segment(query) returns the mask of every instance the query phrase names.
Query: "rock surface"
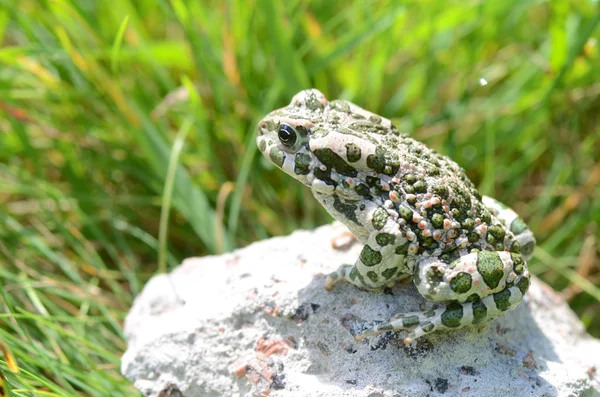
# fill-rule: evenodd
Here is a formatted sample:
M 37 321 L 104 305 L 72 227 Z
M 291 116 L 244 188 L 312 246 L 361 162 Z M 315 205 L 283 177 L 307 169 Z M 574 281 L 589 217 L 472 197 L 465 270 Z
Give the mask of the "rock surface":
M 402 344 L 402 334 L 385 334 L 356 344 L 352 336 L 376 320 L 385 320 L 395 313 L 416 310 L 423 301 L 412 284 L 403 284 L 383 293 L 368 293 L 346 284 L 339 284 L 329 293 L 323 287 L 324 275 L 343 263 L 353 263 L 361 248 L 357 243 L 345 250 L 331 246 L 344 244 L 344 229 L 340 226 L 327 226 L 311 231 L 299 231 L 287 237 L 273 238 L 226 255 L 189 259 L 171 273 L 152 278 L 137 299 L 124 324 L 129 346 L 122 360 L 122 372 L 147 396 L 175 397 L 268 396 L 349 396 L 382 397 L 418 396 L 591 396 L 600 395 L 600 341 L 591 338 L 560 296 L 535 278 L 525 300 L 515 310 L 481 330 L 468 328 L 428 335 L 407 346 Z

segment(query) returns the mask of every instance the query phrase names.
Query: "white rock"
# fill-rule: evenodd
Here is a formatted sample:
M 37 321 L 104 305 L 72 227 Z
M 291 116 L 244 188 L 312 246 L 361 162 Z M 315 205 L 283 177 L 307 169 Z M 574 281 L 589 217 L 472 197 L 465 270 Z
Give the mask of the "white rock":
M 406 347 L 402 343 L 402 334 L 386 335 L 356 343 L 351 334 L 378 320 L 386 320 L 394 313 L 417 310 L 423 301 L 412 284 L 400 284 L 387 293 L 366 292 L 346 284 L 337 284 L 331 293 L 324 290 L 324 275 L 344 263 L 353 263 L 361 248 L 357 243 L 346 251 L 332 248 L 332 241 L 343 229 L 327 226 L 311 231 L 299 231 L 287 237 L 268 239 L 227 255 L 188 259 L 170 274 L 153 277 L 137 299 L 124 324 L 129 346 L 122 360 L 122 372 L 147 396 L 176 397 L 267 396 L 348 396 L 383 397 L 418 396 L 565 396 L 596 395 L 600 389 L 600 342 L 590 337 L 561 297 L 546 285 L 535 278 L 525 300 L 516 310 L 497 320 L 481 331 L 471 328 L 431 334 Z

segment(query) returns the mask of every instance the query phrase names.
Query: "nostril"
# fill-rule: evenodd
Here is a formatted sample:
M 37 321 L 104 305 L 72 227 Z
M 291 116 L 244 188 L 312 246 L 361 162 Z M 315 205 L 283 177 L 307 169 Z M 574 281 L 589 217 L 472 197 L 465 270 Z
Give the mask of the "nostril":
M 267 131 L 267 125 L 266 123 L 262 123 L 259 125 L 258 134 L 261 135 L 262 135 L 266 133 Z

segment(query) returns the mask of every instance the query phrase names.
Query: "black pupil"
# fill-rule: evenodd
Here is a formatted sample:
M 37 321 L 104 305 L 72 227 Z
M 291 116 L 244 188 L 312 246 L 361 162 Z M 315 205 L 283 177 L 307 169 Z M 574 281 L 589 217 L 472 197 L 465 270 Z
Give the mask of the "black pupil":
M 281 124 L 279 128 L 279 138 L 280 140 L 284 145 L 289 147 L 294 145 L 294 144 L 296 140 L 296 133 L 292 127 L 286 124 Z

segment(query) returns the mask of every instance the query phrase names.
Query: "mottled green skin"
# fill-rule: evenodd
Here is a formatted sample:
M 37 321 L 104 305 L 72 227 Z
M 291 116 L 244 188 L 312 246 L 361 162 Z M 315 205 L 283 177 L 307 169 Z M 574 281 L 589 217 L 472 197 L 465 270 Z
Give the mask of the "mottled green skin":
M 514 308 L 521 300 L 530 282 L 526 264 L 535 246 L 535 239 L 523 221 L 509 208 L 490 198 L 481 196 L 463 170 L 453 161 L 398 131 L 389 120 L 369 112 L 346 101 L 328 101 L 318 90 L 305 90 L 295 96 L 289 106 L 272 112 L 259 123 L 257 138 L 258 147 L 267 158 L 284 171 L 310 188 L 317 199 L 334 217 L 346 225 L 365 246 L 354 266 L 344 265 L 327 277 L 326 287 L 330 289 L 338 281 L 345 280 L 363 289 L 378 291 L 410 276 L 420 292 L 427 300 L 443 303 L 441 308 L 425 313 L 409 313 L 396 315 L 389 323 L 380 325 L 362 334 L 359 338 L 391 330 L 409 330 L 408 341 L 438 329 L 459 327 L 487 322 Z

